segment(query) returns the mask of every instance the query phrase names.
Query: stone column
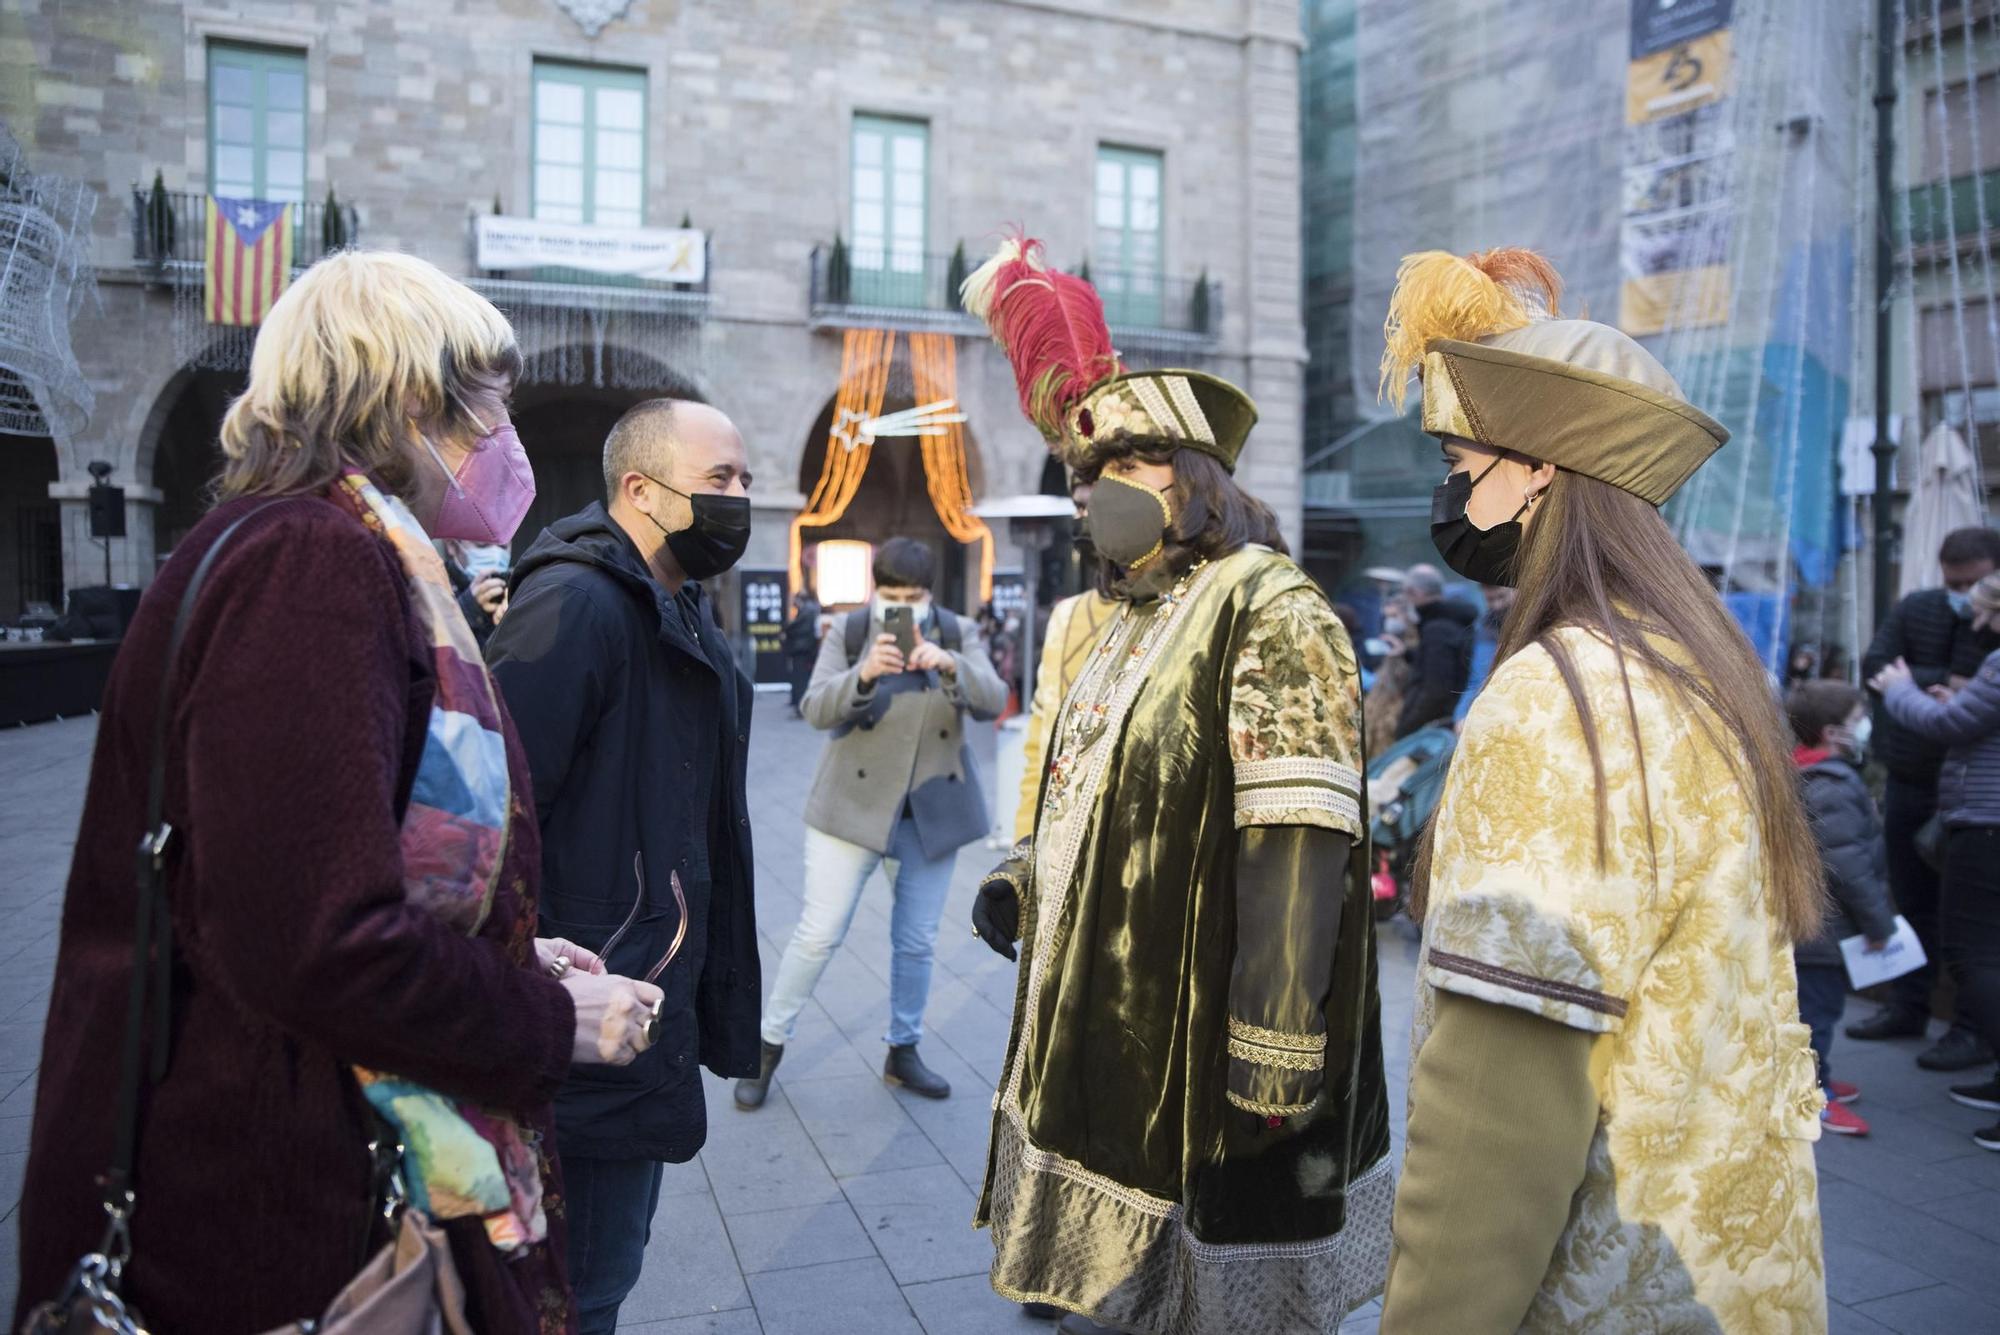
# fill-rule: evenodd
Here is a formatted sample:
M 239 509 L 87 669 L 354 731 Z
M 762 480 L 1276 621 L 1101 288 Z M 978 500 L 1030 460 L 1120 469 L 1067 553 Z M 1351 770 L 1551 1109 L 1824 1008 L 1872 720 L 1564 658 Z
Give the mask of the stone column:
M 1247 288 L 1236 297 L 1245 316 L 1248 362 L 1245 388 L 1258 404 L 1259 423 L 1238 475 L 1245 488 L 1274 508 L 1288 542 L 1298 551 L 1302 542 L 1303 367 L 1307 357 L 1303 323 L 1299 133 L 1299 60 L 1303 45 L 1298 6 L 1273 0 L 1252 0 L 1243 57 L 1245 119 L 1242 192 L 1245 214 Z

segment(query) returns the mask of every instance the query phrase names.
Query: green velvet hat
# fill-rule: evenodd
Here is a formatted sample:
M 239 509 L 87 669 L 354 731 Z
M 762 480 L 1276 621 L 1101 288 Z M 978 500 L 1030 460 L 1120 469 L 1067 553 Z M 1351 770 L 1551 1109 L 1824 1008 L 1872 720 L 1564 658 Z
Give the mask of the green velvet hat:
M 1214 376 L 1188 369 L 1128 372 L 1118 358 L 1099 295 L 1086 280 L 1048 267 L 1039 241 L 1014 234 L 960 286 L 963 309 L 985 322 L 1012 365 L 1023 413 L 1068 467 L 1082 470 L 1101 461 L 1101 452 L 1119 433 L 1173 441 L 1208 454 L 1232 472 L 1257 416 L 1255 405 L 1240 388 Z
M 1254 402 L 1240 388 L 1218 377 L 1194 370 L 1170 369 L 1119 374 L 1093 386 L 1070 414 L 1066 461 L 1075 468 L 1094 460 L 1099 442 L 1109 443 L 1120 435 L 1167 438 L 1211 456 L 1232 472 L 1258 415 Z

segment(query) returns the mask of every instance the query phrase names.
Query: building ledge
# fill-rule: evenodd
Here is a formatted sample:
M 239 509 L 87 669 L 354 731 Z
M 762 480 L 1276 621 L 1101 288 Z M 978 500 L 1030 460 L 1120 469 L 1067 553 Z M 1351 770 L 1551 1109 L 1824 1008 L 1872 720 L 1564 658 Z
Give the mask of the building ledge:
M 671 285 L 569 282 L 470 276 L 461 280 L 502 309 L 536 308 L 642 312 L 704 321 L 714 307 L 713 294 L 704 290 L 681 290 Z

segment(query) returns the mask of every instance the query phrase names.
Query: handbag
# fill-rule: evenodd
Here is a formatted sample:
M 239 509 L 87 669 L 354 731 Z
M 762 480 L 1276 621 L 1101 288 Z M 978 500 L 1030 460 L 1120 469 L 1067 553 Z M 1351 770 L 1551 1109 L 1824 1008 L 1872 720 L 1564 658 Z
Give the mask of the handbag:
M 137 851 L 137 903 L 132 976 L 122 1048 L 113 1160 L 102 1179 L 107 1228 L 98 1249 L 80 1258 L 57 1296 L 32 1308 L 22 1324 L 21 1335 L 148 1335 L 145 1319 L 119 1292 L 131 1253 L 130 1220 L 137 1200 L 133 1175 L 141 1085 L 164 1079 L 170 1038 L 172 939 L 166 892 L 165 855 L 174 830 L 163 818 L 166 737 L 172 702 L 171 676 L 197 597 L 218 554 L 243 523 L 274 502 L 265 502 L 231 522 L 200 559 L 181 598 L 169 638 L 152 737 L 145 830 Z M 386 1133 L 369 1143 L 384 1211 L 396 1234 L 343 1289 L 318 1319 L 291 1323 L 271 1335 L 473 1335 L 464 1315 L 464 1293 L 443 1233 L 404 1200 L 395 1177 L 402 1149 Z M 154 1027 L 150 1071 L 142 1068 L 142 1041 L 149 1018 Z

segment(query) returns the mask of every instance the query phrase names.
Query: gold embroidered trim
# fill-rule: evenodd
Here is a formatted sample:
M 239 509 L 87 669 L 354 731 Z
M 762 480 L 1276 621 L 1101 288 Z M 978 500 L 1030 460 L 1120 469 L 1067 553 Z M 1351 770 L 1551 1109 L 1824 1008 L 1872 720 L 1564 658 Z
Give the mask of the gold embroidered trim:
M 1280 757 L 1258 761 L 1238 762 L 1234 768 L 1235 783 L 1240 788 L 1248 785 L 1281 781 L 1295 782 L 1302 781 L 1330 784 L 1352 792 L 1358 792 L 1362 775 L 1352 767 L 1319 757 Z
M 1321 787 L 1308 787 L 1260 788 L 1238 788 L 1235 793 L 1234 810 L 1239 817 L 1265 812 L 1302 810 L 1323 812 L 1357 826 L 1361 823 L 1358 799 L 1348 794 Z
M 1286 1105 L 1258 1102 L 1241 1097 L 1231 1090 L 1225 1090 L 1225 1095 L 1229 1103 L 1243 1110 L 1260 1115 L 1286 1117 L 1302 1115 L 1312 1110 L 1318 1100 L 1296 1105 Z
M 1319 1071 L 1325 1067 L 1324 1051 L 1310 1053 L 1286 1050 L 1282 1051 L 1257 1046 L 1232 1037 L 1227 1044 L 1228 1055 L 1259 1066 L 1299 1072 Z
M 1002 1117 L 995 1127 L 987 1216 L 995 1251 L 990 1283 L 1001 1296 L 1016 1302 L 1041 1301 L 1092 1314 L 1097 1320 L 1161 1335 L 1204 1335 L 1215 1327 L 1197 1313 L 1228 1313 L 1230 1335 L 1291 1335 L 1300 1329 L 1333 1330 L 1347 1314 L 1381 1292 L 1389 1258 L 1394 1185 L 1392 1157 L 1385 1154 L 1346 1184 L 1343 1228 L 1333 1235 L 1287 1243 L 1203 1243 L 1192 1234 L 1178 1204 L 1163 1216 L 1133 1213 L 1124 1201 L 1102 1194 L 1095 1175 L 1063 1181 L 1046 1178 L 1021 1157 L 1026 1143 L 1013 1117 Z M 1074 1240 L 1092 1237 L 1113 1228 L 1122 1242 L 1118 1257 L 1098 1257 Z M 1308 1306 L 1275 1311 L 1259 1303 L 1275 1291 L 1298 1295 Z
M 1060 1154 L 1034 1146 L 1028 1135 L 1024 1119 L 1011 1104 L 1006 1110 L 1006 1116 L 1019 1140 L 1019 1152 L 1024 1170 L 1062 1177 L 1152 1217 L 1179 1220 L 1182 1208 L 1178 1203 L 1148 1194 L 1120 1183 Z
M 1158 383 L 1150 378 L 1138 377 L 1124 383 L 1145 411 L 1163 431 L 1171 437 L 1185 439 L 1189 436 L 1188 430 L 1170 406 Z
M 1277 1048 L 1295 1052 L 1324 1054 L 1326 1035 L 1276 1030 L 1247 1023 L 1232 1016 L 1226 1021 L 1231 1040 L 1241 1040 L 1270 1048 Z
M 1183 376 L 1163 376 L 1162 380 L 1173 405 L 1193 438 L 1202 443 L 1212 445 L 1216 443 L 1213 429 L 1202 410 L 1187 378 Z

